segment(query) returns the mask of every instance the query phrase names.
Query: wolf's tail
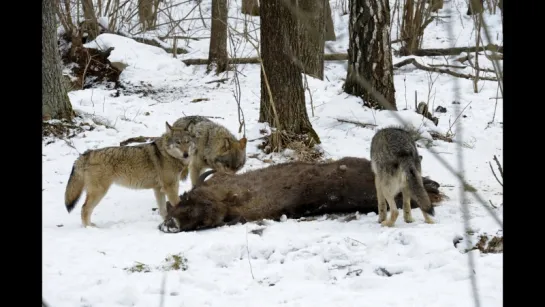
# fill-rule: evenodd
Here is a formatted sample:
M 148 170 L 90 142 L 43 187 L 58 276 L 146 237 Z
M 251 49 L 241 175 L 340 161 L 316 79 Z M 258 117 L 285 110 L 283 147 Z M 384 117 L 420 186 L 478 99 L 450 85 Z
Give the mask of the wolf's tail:
M 83 172 L 83 163 L 86 156 L 82 156 L 75 161 L 66 187 L 65 194 L 65 204 L 66 208 L 69 213 L 73 210 L 81 195 L 83 191 L 85 184 Z
M 418 204 L 421 210 L 434 217 L 434 208 L 431 202 L 427 192 L 424 187 L 422 181 L 421 174 L 417 170 L 414 163 L 412 161 L 408 161 L 404 163 L 404 168 L 407 182 L 413 198 Z

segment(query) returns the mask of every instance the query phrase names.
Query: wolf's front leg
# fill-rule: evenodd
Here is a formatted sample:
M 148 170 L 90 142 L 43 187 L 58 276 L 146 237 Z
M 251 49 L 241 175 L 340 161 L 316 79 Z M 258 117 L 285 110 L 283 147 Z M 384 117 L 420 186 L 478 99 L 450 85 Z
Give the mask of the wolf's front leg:
M 154 188 L 154 193 L 159 211 L 160 214 L 164 221 L 167 215 L 166 201 L 165 192 L 164 194 L 161 188 Z
M 191 182 L 193 188 L 197 182 L 203 167 L 202 162 L 195 158 L 190 161 L 188 168 Z
M 176 178 L 176 180 L 166 181 L 164 184 L 163 189 L 170 204 L 174 204 L 171 206 L 175 207 L 180 203 L 179 190 L 179 178 Z M 164 204 L 165 212 L 165 216 L 166 214 L 166 203 L 162 203 Z

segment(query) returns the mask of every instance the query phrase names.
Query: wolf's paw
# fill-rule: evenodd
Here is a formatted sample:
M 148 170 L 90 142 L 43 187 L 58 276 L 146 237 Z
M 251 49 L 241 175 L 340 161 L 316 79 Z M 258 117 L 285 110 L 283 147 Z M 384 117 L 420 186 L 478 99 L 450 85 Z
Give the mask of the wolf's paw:
M 394 226 L 394 222 L 390 220 L 385 220 L 387 221 L 383 221 L 381 224 L 382 226 L 387 227 L 392 227 Z
M 404 221 L 407 223 L 413 223 L 415 221 L 413 217 L 409 215 L 405 215 L 407 216 L 404 216 Z
M 159 225 L 158 228 L 161 231 L 165 233 L 176 233 L 181 231 L 181 230 L 176 219 L 172 218 L 171 218 L 167 220 L 166 220 Z
M 431 218 L 426 218 L 425 221 L 425 223 L 430 224 L 435 224 L 435 220 L 434 222 Z

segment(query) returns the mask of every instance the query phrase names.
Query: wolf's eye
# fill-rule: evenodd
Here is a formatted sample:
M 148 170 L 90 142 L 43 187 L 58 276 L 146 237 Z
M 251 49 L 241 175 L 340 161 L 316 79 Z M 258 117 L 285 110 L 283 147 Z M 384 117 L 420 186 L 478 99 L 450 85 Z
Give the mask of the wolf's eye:
M 174 142 L 176 142 L 176 144 L 180 145 L 182 142 L 180 139 L 178 139 Z

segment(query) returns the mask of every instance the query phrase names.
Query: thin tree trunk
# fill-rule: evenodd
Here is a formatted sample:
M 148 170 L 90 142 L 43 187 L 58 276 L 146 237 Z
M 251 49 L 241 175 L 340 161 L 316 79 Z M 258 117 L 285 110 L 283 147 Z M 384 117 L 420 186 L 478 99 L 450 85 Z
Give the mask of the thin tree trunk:
M 390 17 L 389 0 L 351 0 L 350 5 L 348 62 L 347 76 L 344 87 L 345 92 L 362 98 L 365 106 L 383 109 L 388 107 L 382 106 L 372 94 L 375 91 L 383 95 L 390 104 L 392 109 L 396 110 L 395 93 L 393 78 L 393 72 L 392 57 L 390 45 Z
M 87 41 L 91 41 L 95 39 L 100 33 L 100 31 L 98 23 L 94 9 L 92 0 L 81 0 L 83 10 L 85 19 L 84 23 L 84 27 L 88 34 Z
M 55 15 L 55 0 L 43 0 L 42 3 L 42 120 L 57 119 L 66 119 L 71 120 L 73 117 L 73 111 L 66 89 L 63 84 L 61 62 L 57 40 L 57 27 Z
M 142 31 L 146 31 L 151 30 L 155 23 L 155 7 L 158 3 L 158 0 L 138 0 L 138 12 L 140 24 L 142 25 Z
M 433 12 L 437 12 L 438 10 L 443 8 L 444 4 L 444 0 L 429 0 L 429 3 L 431 7 L 431 11 Z
M 469 0 L 468 3 L 468 8 L 466 14 L 467 15 L 481 14 L 484 10 L 483 0 Z
M 257 0 L 242 0 L 241 12 L 244 14 L 250 15 L 253 16 L 259 16 L 260 12 L 260 8 Z
M 228 57 L 227 48 L 227 21 L 228 9 L 227 0 L 212 0 L 212 17 L 211 33 L 209 51 L 209 58 L 208 71 L 212 70 L 212 66 L 216 64 L 216 75 L 227 70 Z
M 336 41 L 336 35 L 335 33 L 333 20 L 332 13 L 329 0 L 324 0 L 326 4 L 325 7 L 325 41 Z
M 262 64 L 261 73 L 261 94 L 259 122 L 267 122 L 278 129 L 297 134 L 307 134 L 314 139 L 314 143 L 320 143 L 319 139 L 311 124 L 307 113 L 300 65 L 294 61 L 293 53 L 296 48 L 295 40 L 298 36 L 297 22 L 284 0 L 261 0 L 261 7 L 260 11 L 261 27 L 260 36 Z M 271 98 L 269 94 L 269 87 L 272 94 Z M 277 113 L 278 119 L 274 118 Z
M 296 42 L 298 46 L 297 58 L 301 61 L 304 73 L 319 79 L 323 80 L 324 66 L 324 50 L 325 44 L 324 35 L 325 31 L 324 8 L 324 0 L 298 0 L 298 14 L 299 37 Z

